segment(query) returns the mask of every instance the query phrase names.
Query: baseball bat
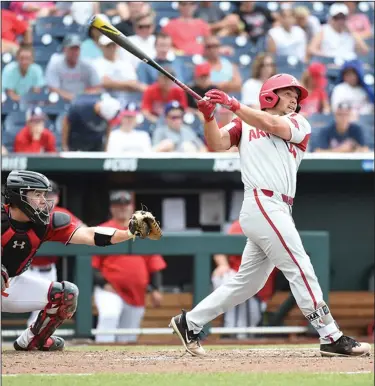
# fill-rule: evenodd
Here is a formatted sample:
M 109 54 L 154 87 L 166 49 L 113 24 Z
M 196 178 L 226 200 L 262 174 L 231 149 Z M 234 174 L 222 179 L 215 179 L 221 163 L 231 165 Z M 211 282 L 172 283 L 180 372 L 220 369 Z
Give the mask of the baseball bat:
M 99 31 L 121 47 L 152 67 L 167 77 L 189 94 L 196 100 L 200 100 L 203 98 L 191 89 L 187 85 L 180 81 L 147 55 L 141 50 L 132 43 L 128 38 L 112 25 L 104 20 L 98 15 L 94 15 L 89 21 L 89 25 L 99 30 Z

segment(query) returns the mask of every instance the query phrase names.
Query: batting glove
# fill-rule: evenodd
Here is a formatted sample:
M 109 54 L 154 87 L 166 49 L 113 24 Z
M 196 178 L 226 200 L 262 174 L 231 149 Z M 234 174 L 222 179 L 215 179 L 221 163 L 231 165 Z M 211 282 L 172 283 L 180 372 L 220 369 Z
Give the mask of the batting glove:
M 204 95 L 210 99 L 210 102 L 219 104 L 228 109 L 234 113 L 240 108 L 240 103 L 236 98 L 232 97 L 231 97 L 222 91 L 215 89 L 209 91 Z
M 214 103 L 210 103 L 212 102 L 206 99 L 208 98 L 203 98 L 197 102 L 198 109 L 203 115 L 206 122 L 209 122 L 213 120 L 214 118 L 214 112 L 216 108 L 216 104 Z

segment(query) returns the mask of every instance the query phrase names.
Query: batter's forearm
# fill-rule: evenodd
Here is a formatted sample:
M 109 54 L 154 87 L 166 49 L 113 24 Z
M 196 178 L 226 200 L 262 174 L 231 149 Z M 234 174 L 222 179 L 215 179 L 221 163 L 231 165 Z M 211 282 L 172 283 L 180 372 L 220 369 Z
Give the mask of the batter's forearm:
M 206 141 L 208 145 L 212 150 L 217 151 L 222 151 L 227 150 L 231 147 L 229 135 L 225 137 L 220 130 L 215 119 L 212 120 L 204 123 L 204 133 Z
M 251 108 L 241 103 L 239 109 L 235 113 L 240 119 L 251 126 L 258 128 L 267 132 L 273 133 L 273 128 L 277 125 L 279 120 L 277 117 L 263 111 Z

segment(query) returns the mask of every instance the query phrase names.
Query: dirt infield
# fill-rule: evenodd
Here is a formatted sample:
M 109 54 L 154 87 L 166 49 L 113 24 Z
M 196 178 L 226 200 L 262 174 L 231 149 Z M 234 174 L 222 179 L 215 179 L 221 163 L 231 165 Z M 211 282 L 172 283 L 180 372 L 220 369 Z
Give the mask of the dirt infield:
M 143 352 L 128 350 L 108 350 L 98 351 L 94 348 L 86 351 L 75 351 L 67 349 L 63 352 L 50 353 L 42 352 L 16 352 L 12 350 L 3 350 L 2 361 L 2 374 L 32 374 L 105 373 L 158 373 L 181 372 L 185 373 L 204 372 L 311 372 L 315 373 L 328 372 L 374 372 L 374 356 L 358 358 L 322 358 L 317 349 L 296 348 L 280 349 L 271 348 L 259 349 L 228 349 L 208 350 L 206 358 L 194 358 L 187 354 L 183 354 L 182 349 L 178 348 L 167 350 L 150 350 Z

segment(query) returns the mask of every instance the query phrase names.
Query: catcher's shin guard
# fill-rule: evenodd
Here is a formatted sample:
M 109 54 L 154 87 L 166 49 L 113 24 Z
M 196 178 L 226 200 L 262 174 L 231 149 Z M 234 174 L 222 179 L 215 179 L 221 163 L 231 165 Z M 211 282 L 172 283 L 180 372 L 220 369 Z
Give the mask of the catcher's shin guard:
M 76 285 L 67 281 L 60 282 L 52 282 L 48 294 L 48 303 L 44 310 L 40 311 L 39 315 L 34 323 L 31 327 L 31 332 L 35 335 L 28 345 L 27 350 L 42 349 L 48 339 L 65 320 L 71 318 L 76 310 L 77 306 L 79 290 Z

